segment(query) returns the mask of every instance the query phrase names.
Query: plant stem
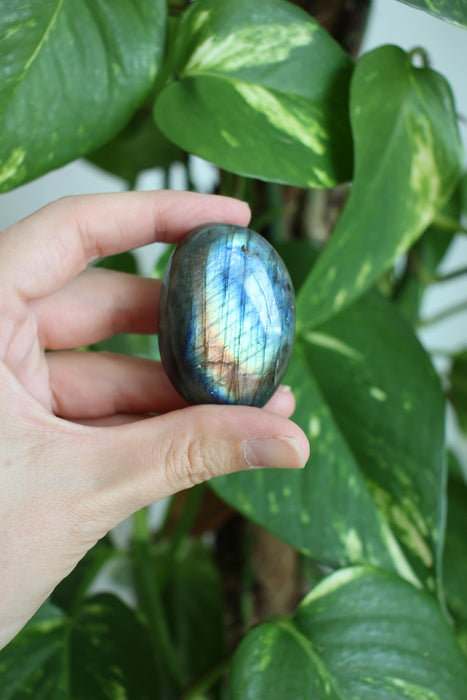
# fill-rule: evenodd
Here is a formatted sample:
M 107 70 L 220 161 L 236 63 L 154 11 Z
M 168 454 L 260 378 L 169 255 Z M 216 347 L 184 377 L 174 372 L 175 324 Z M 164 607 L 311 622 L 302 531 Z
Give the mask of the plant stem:
M 151 638 L 156 662 L 159 666 L 162 677 L 169 677 L 174 686 L 181 687 L 181 682 L 177 655 L 172 643 L 160 594 L 160 590 L 153 574 L 153 558 L 151 554 L 151 535 L 148 522 L 147 509 L 143 508 L 133 515 L 133 544 L 132 553 L 139 597 L 142 610 L 146 616 L 151 634 Z
M 192 524 L 198 512 L 199 506 L 205 490 L 204 483 L 194 487 L 187 492 L 187 498 L 182 512 L 178 520 L 174 531 L 171 537 L 170 546 L 170 550 L 173 557 L 176 554 L 181 544 L 188 534 Z
M 452 280 L 467 274 L 467 265 L 466 267 L 460 268 L 444 275 L 435 275 L 431 281 L 433 283 L 440 283 Z
M 434 218 L 432 225 L 445 230 L 452 233 L 462 233 L 467 234 L 467 227 L 461 225 L 461 223 L 455 219 L 455 218 L 443 215 L 439 215 Z
M 467 300 L 451 306 L 419 322 L 418 328 L 424 328 L 433 325 L 450 317 L 451 316 L 461 312 L 467 310 Z
M 225 658 L 222 659 L 202 677 L 196 681 L 194 683 L 182 696 L 182 700 L 195 700 L 208 690 L 218 681 L 229 666 L 231 661 L 232 654 L 228 654 Z
M 268 211 L 273 212 L 277 212 L 276 216 L 272 217 L 269 226 L 271 241 L 274 244 L 285 241 L 285 237 L 281 220 L 281 215 L 283 211 L 282 187 L 275 183 L 266 183 L 266 199 L 268 207 Z

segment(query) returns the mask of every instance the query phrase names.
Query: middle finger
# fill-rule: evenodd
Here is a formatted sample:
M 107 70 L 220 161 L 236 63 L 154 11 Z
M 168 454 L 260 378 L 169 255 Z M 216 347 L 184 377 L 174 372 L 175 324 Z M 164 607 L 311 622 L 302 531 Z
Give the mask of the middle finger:
M 80 274 L 63 288 L 47 297 L 30 302 L 36 317 L 41 348 L 52 350 L 65 350 L 92 344 L 107 339 L 118 333 L 137 333 L 148 334 L 157 332 L 157 320 L 161 281 L 144 278 L 126 273 L 99 268 L 89 268 Z

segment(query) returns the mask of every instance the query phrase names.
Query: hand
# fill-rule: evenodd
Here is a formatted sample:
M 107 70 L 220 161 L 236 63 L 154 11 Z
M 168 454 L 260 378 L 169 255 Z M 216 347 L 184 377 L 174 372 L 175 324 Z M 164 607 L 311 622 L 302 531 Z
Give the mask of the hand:
M 291 392 L 278 392 L 265 410 L 238 406 L 187 406 L 170 385 L 158 363 L 106 353 L 89 353 L 73 350 L 122 332 L 155 333 L 160 282 L 87 266 L 96 259 L 157 241 L 177 242 L 190 228 L 213 220 L 246 225 L 250 217 L 247 206 L 233 199 L 176 192 L 130 193 L 65 198 L 46 207 L 0 234 L 0 578 L 0 648 L 8 642 L 96 541 L 127 516 L 146 505 L 215 476 L 254 466 L 301 468 L 308 457 L 308 444 L 302 431 L 287 419 L 295 407 Z

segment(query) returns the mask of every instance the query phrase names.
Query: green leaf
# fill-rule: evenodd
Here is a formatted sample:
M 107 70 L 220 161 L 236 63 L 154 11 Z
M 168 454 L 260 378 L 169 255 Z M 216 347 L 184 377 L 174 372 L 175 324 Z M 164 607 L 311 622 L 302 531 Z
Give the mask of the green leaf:
M 389 302 L 376 293 L 371 293 L 345 311 L 313 331 L 299 338 L 299 345 L 309 372 L 314 375 L 340 431 L 357 462 L 380 515 L 401 546 L 407 561 L 418 579 L 433 592 L 439 575 L 445 505 L 444 400 L 439 381 L 428 356 L 409 327 Z M 399 566 L 399 573 L 406 575 Z
M 150 359 L 157 359 L 158 355 L 158 345 L 157 336 L 153 335 L 133 334 L 118 334 L 105 340 L 92 345 L 90 349 L 94 351 L 102 351 Z
M 195 541 L 185 540 L 175 553 L 165 546 L 155 550 L 154 564 L 155 578 L 160 588 L 174 647 L 177 652 L 179 665 L 178 674 L 185 684 L 201 676 L 218 663 L 224 652 L 223 603 L 220 577 L 210 554 L 204 545 Z
M 96 351 L 104 351 L 140 357 L 150 359 L 155 359 L 158 355 L 158 345 L 156 335 L 132 334 L 118 334 L 92 345 L 90 349 Z M 139 270 L 137 258 L 134 253 L 130 251 L 104 258 L 95 263 L 95 266 L 130 274 L 138 274 Z
M 166 267 L 173 252 L 176 246 L 170 243 L 157 260 L 155 264 L 152 276 L 157 279 L 162 279 L 164 275 Z
M 396 571 L 410 580 L 420 582 L 434 592 L 439 572 L 440 547 L 443 533 L 444 481 L 444 403 L 438 379 L 426 354 L 408 326 L 391 303 L 376 294 L 370 294 L 314 331 L 298 335 L 291 364 L 285 379 L 293 388 L 297 403 L 294 418 L 308 434 L 311 447 L 309 463 L 303 471 L 258 471 L 214 479 L 211 484 L 217 493 L 248 517 L 262 525 L 309 556 L 331 567 L 366 562 Z
M 186 154 L 168 140 L 164 136 L 155 124 L 151 114 L 143 109 L 135 114 L 131 121 L 116 137 L 99 149 L 87 155 L 87 159 L 95 165 L 124 179 L 133 186 L 140 172 L 148 169 L 157 168 L 166 168 L 174 162 L 185 162 Z
M 443 558 L 443 575 L 448 606 L 455 619 L 457 631 L 467 630 L 467 589 L 465 584 L 467 580 L 467 487 L 464 479 L 460 476 L 450 474 L 448 484 L 448 507 L 445 544 Z
M 235 653 L 230 676 L 230 688 L 232 700 L 283 698 L 323 700 L 393 700 L 409 698 L 423 700 L 464 700 L 467 683 L 467 663 L 440 609 L 431 598 L 392 574 L 367 567 L 355 567 L 337 572 L 321 582 L 301 603 L 292 619 L 281 619 L 261 624 L 248 634 Z
M 467 434 L 467 349 L 454 356 L 449 375 L 449 381 L 450 387 L 449 394 L 449 398 L 455 410 L 459 424 L 463 432 Z
M 117 554 L 117 550 L 113 546 L 110 537 L 107 535 L 98 541 L 95 546 L 90 549 L 85 556 L 67 577 L 59 583 L 53 592 L 51 598 L 51 602 L 67 612 L 72 612 L 82 601 L 94 579 L 106 563 Z
M 436 219 L 415 245 L 409 253 L 404 274 L 398 283 L 394 297 L 395 302 L 402 313 L 415 325 L 419 320 L 421 302 L 427 287 L 434 279 L 437 271 L 455 236 L 455 229 L 449 230 L 442 223 L 448 221 L 461 225 L 462 203 L 462 179 L 449 200 L 440 210 Z
M 118 700 L 125 698 L 148 699 L 157 694 L 158 680 L 154 672 L 154 662 L 151 656 L 149 640 L 145 629 L 138 621 L 135 613 L 114 596 L 107 594 L 101 594 L 86 600 L 74 618 L 67 618 L 62 611 L 47 602 L 24 629 L 0 654 L 0 676 L 2 688 L 2 700 L 18 700 L 29 697 L 47 700 L 67 700 L 72 697 L 77 700 Z
M 461 174 L 461 148 L 452 94 L 444 78 L 429 68 L 412 66 L 411 56 L 394 46 L 385 46 L 364 55 L 357 64 L 351 88 L 351 117 L 355 143 L 356 170 L 351 194 L 332 236 L 302 290 L 297 303 L 298 310 L 302 309 L 301 322 L 308 327 L 315 325 L 343 308 L 368 289 L 399 255 L 405 252 L 424 231 L 453 190 Z
M 234 173 L 306 187 L 329 187 L 351 177 L 352 147 L 348 115 L 348 94 L 352 63 L 343 50 L 306 12 L 283 0 L 263 0 L 260 13 L 252 0 L 197 0 L 181 16 L 168 62 L 174 79 L 162 91 L 155 104 L 155 120 L 169 139 L 185 150 L 202 157 Z
M 459 26 L 463 27 L 467 27 L 467 6 L 464 0 L 399 0 L 402 2 L 418 9 L 424 10 L 429 13 L 435 16 Z
M 65 618 L 62 611 L 49 603 L 45 603 L 21 632 L 0 653 L 0 678 L 3 700 L 21 700 L 28 697 L 33 697 L 39 700 L 61 700 L 67 698 L 66 689 L 68 683 L 66 654 L 64 641 L 65 633 Z
M 69 649 L 72 692 L 73 697 L 86 699 L 113 698 L 151 698 L 158 684 L 147 631 L 140 623 L 135 612 L 122 603 L 119 598 L 110 594 L 100 594 L 86 600 L 73 624 Z
M 14 188 L 95 149 L 119 132 L 148 94 L 161 61 L 164 42 L 166 4 L 164 0 L 86 0 L 79 2 L 72 0 L 10 0 L 2 10 L 0 17 L 0 34 L 2 49 L 0 64 L 0 192 Z
M 121 253 L 103 258 L 92 264 L 92 266 L 129 273 L 130 274 L 138 274 L 138 263 L 135 254 L 131 251 Z

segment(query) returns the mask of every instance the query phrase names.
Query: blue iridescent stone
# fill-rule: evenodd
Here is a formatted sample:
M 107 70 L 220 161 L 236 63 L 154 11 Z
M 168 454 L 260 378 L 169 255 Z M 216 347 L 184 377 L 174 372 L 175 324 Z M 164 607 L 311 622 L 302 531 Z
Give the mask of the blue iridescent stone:
M 273 247 L 260 235 L 249 229 L 234 225 L 212 224 L 195 229 L 189 233 L 176 248 L 167 266 L 162 285 L 159 316 L 159 344 L 162 364 L 174 387 L 190 403 L 213 403 L 264 406 L 279 385 L 290 359 L 295 329 L 295 300 L 291 281 L 285 265 Z

